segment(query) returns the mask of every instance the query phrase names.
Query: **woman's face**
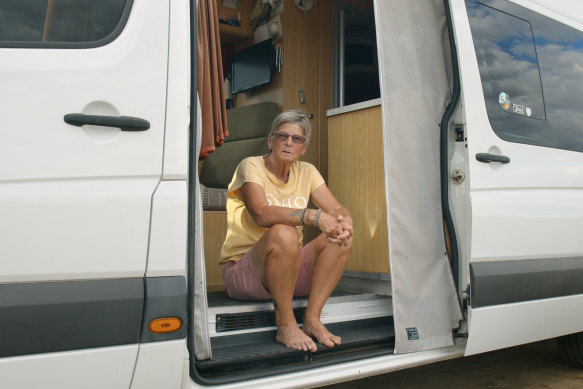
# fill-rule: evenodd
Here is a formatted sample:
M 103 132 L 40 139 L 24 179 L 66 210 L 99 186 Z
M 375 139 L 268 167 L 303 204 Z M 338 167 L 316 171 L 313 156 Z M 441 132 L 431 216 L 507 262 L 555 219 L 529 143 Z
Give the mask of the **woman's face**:
M 305 154 L 307 148 L 303 132 L 299 124 L 295 123 L 283 123 L 278 128 L 273 135 L 268 138 L 268 145 L 271 150 L 276 161 L 287 162 L 295 162 L 302 156 Z

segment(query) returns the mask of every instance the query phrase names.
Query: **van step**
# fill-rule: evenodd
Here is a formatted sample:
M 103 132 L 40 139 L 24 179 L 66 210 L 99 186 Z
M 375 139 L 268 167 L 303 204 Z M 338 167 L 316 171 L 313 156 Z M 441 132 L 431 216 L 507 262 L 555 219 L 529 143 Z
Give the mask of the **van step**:
M 391 348 L 394 343 L 394 330 L 392 317 L 379 318 L 338 323 L 326 325 L 329 330 L 342 338 L 342 344 L 333 348 L 329 348 L 317 343 L 318 351 L 313 353 L 292 350 L 275 341 L 276 330 L 244 334 L 216 337 L 211 340 L 213 357 L 209 360 L 196 361 L 197 370 L 202 374 L 212 374 L 232 372 L 258 368 L 262 366 L 279 366 L 294 363 L 306 363 L 321 357 L 327 358 L 344 355 L 348 352 L 357 352 L 361 349 L 366 349 L 382 347 Z
M 270 330 L 275 329 L 275 317 L 272 302 L 268 301 L 239 301 L 230 299 L 224 292 L 210 292 L 208 296 L 209 307 L 208 312 L 208 319 L 209 331 L 211 338 L 222 336 Z M 322 312 L 322 321 L 327 324 L 348 321 L 361 320 L 378 317 L 392 316 L 392 306 L 390 296 L 381 296 L 370 293 L 360 293 L 341 291 L 336 290 L 329 298 Z M 295 298 L 293 302 L 294 314 L 299 325 L 303 322 L 307 298 Z
M 271 310 L 269 311 L 247 312 L 236 313 L 218 314 L 217 313 L 215 327 L 217 333 L 221 332 L 255 328 L 270 327 L 275 326 L 275 312 Z M 302 325 L 305 315 L 305 307 L 293 308 L 293 312 L 297 323 Z

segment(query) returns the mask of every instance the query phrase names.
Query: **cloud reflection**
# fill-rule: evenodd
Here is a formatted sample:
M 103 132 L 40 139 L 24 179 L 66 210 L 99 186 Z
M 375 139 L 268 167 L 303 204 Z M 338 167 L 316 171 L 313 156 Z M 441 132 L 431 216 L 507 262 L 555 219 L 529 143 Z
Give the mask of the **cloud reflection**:
M 503 1 L 494 0 L 484 2 L 501 10 L 468 2 L 468 12 L 479 63 L 490 122 L 497 134 L 505 140 L 577 151 L 583 151 L 583 36 L 581 32 L 540 15 Z M 508 93 L 512 102 L 531 109 L 531 116 L 513 114 L 511 109 L 504 110 L 498 101 L 500 92 Z

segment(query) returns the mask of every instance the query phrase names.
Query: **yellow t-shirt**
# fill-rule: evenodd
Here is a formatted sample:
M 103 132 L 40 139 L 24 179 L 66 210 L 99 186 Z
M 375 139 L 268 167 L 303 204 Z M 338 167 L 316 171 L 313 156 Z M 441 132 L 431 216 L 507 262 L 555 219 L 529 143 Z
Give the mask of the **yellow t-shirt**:
M 228 227 L 225 241 L 220 253 L 220 264 L 224 265 L 229 261 L 236 261 L 242 258 L 247 251 L 252 248 L 268 229 L 258 226 L 247 210 L 241 194 L 241 187 L 248 182 L 258 183 L 265 190 L 266 198 L 270 206 L 281 206 L 296 209 L 306 208 L 311 194 L 315 189 L 324 184 L 324 180 L 316 168 L 308 162 L 296 161 L 291 167 L 288 182 L 284 183 L 267 170 L 262 156 L 246 158 L 240 162 L 228 187 L 227 204 Z M 302 244 L 302 226 L 297 226 L 300 244 Z

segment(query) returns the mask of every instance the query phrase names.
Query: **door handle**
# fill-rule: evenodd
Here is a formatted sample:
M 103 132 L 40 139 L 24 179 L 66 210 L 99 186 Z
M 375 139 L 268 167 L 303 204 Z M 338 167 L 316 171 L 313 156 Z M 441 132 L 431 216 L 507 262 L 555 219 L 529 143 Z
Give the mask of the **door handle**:
M 99 126 L 120 128 L 123 131 L 132 131 L 132 132 L 149 130 L 150 124 L 147 120 L 139 118 L 126 116 L 89 115 L 78 113 L 72 113 L 64 115 L 64 121 L 69 124 L 74 126 L 93 125 Z
M 510 162 L 510 158 L 504 155 L 500 155 L 488 153 L 479 153 L 474 157 L 480 162 L 486 163 L 495 162 L 499 162 L 505 164 Z

